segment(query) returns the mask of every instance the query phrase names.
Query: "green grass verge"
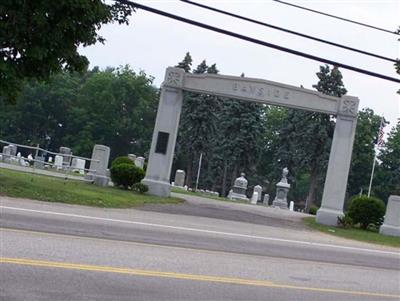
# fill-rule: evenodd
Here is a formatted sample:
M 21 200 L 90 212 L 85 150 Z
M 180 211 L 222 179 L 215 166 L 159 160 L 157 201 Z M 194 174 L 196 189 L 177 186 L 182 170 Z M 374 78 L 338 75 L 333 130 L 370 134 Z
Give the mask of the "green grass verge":
M 175 204 L 183 202 L 177 198 L 164 198 L 133 193 L 133 192 L 111 187 L 99 187 L 85 182 L 69 180 L 65 181 L 61 178 L 52 177 L 32 174 L 8 170 L 4 169 L 0 169 L 0 195 L 21 198 L 26 198 L 44 201 L 102 207 L 115 208 L 125 208 L 143 205 L 144 204 Z
M 349 229 L 332 227 L 319 224 L 317 224 L 314 217 L 306 217 L 302 220 L 311 228 L 329 234 L 345 238 L 366 242 L 395 247 L 400 247 L 400 237 L 395 237 L 383 235 L 373 231 L 367 231 L 356 228 L 351 228 Z

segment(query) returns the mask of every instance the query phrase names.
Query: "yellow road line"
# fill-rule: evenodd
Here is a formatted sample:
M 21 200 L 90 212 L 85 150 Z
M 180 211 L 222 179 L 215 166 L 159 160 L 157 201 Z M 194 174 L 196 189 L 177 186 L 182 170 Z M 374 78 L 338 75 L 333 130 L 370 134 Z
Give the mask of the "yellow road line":
M 301 290 L 314 292 L 347 294 L 352 295 L 373 296 L 399 299 L 400 295 L 396 295 L 380 293 L 345 290 L 324 288 L 320 288 L 279 284 L 269 281 L 250 279 L 227 277 L 204 275 L 188 274 L 169 272 L 156 271 L 106 266 L 91 265 L 68 263 L 48 261 L 17 258 L 12 258 L 0 257 L 0 263 L 5 264 L 26 265 L 31 266 L 51 268 L 57 268 L 75 270 L 113 273 L 133 275 L 138 276 L 157 277 L 177 279 L 199 281 L 204 281 L 218 283 L 234 284 L 255 286 Z
M 69 234 L 65 234 L 45 232 L 30 230 L 13 229 L 9 228 L 4 228 L 0 227 L 0 233 L 3 231 L 7 232 L 18 233 L 22 233 L 32 235 L 44 236 L 58 238 L 62 237 L 65 238 L 77 240 L 87 240 L 96 241 L 110 243 L 119 243 L 136 246 L 151 247 L 155 247 L 161 249 L 179 250 L 186 251 L 192 251 L 200 253 L 209 254 L 218 254 L 228 256 L 235 256 L 257 258 L 263 259 L 268 258 L 276 259 L 280 258 L 284 258 L 285 261 L 299 262 L 303 262 L 308 263 L 311 261 L 315 264 L 322 264 L 325 266 L 339 266 L 348 267 L 350 264 L 329 262 L 297 258 L 290 258 L 273 256 L 265 255 L 249 254 L 245 253 L 224 251 L 203 249 L 199 248 L 176 246 L 165 245 L 154 243 L 150 243 L 131 241 L 114 239 L 110 238 L 104 238 L 85 236 L 80 236 Z M 374 270 L 387 270 L 386 268 L 378 267 L 368 267 L 356 265 L 357 269 Z

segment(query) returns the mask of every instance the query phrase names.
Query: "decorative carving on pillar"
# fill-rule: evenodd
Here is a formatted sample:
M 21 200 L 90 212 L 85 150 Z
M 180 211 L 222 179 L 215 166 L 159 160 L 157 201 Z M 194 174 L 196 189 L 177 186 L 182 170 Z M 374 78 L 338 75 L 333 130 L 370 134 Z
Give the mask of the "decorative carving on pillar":
M 359 102 L 358 98 L 354 97 L 349 97 L 345 96 L 341 98 L 340 103 L 338 114 L 340 116 L 353 117 L 353 118 L 357 116 Z
M 170 67 L 171 68 L 167 68 L 165 78 L 163 85 L 167 87 L 179 88 L 181 89 L 183 88 L 183 84 L 185 71 L 182 69 L 178 68 L 174 68 Z

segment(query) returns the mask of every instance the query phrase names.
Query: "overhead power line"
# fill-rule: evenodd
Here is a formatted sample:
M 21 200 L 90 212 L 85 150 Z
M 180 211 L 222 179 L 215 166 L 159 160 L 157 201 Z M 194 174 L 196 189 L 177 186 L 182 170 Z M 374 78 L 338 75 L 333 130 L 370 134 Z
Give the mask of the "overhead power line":
M 299 36 L 313 40 L 338 47 L 363 54 L 392 62 L 396 62 L 396 59 L 388 58 L 388 57 L 376 54 L 347 46 L 322 39 L 294 31 L 280 27 L 260 21 L 232 13 L 212 7 L 195 2 L 187 0 L 179 0 L 182 2 L 203 8 L 209 10 L 223 14 L 253 23 L 271 28 Z
M 287 2 L 279 0 L 272 0 L 274 1 L 282 4 L 287 5 L 315 13 L 334 18 L 344 21 L 359 25 L 377 30 L 397 35 L 400 35 L 400 34 L 395 31 L 382 28 L 364 23 L 345 18 L 326 13 L 312 9 Z
M 278 50 L 313 60 L 325 63 L 331 65 L 354 71 L 360 73 L 390 81 L 400 83 L 400 79 L 397 79 L 392 77 L 356 67 L 344 64 L 338 62 L 323 58 L 312 55 L 288 48 L 246 36 L 233 32 L 189 19 L 169 13 L 153 8 L 132 1 L 124 0 L 114 0 L 122 3 L 129 4 L 139 9 L 142 9 L 149 12 L 160 15 L 183 22 L 188 24 L 233 37 L 253 43 Z

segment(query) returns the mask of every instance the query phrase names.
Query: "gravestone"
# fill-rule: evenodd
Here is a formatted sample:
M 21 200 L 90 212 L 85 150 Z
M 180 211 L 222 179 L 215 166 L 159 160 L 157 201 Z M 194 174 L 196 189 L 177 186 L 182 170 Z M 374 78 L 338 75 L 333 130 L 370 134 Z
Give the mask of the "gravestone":
M 257 192 L 258 193 L 258 197 L 257 201 L 261 201 L 262 195 L 262 190 L 263 190 L 262 186 L 258 185 L 257 184 L 254 188 L 254 192 Z
M 179 170 L 176 170 L 175 177 L 174 185 L 179 187 L 183 187 L 185 183 L 185 171 L 181 170 L 177 169 Z
M 2 160 L 7 163 L 9 163 L 10 160 L 11 150 L 9 146 L 5 146 L 3 147 L 2 156 Z
M 258 200 L 258 192 L 256 191 L 254 191 L 252 196 L 251 199 L 251 204 L 252 204 L 256 205 Z
M 66 147 L 60 147 L 59 152 L 63 157 L 63 166 L 70 166 L 71 164 L 72 156 L 72 152 L 70 148 Z
M 56 155 L 55 158 L 54 163 L 54 167 L 58 170 L 62 169 L 63 165 L 63 157 L 60 155 Z
M 80 174 L 84 174 L 84 170 L 86 162 L 87 161 L 79 158 L 73 158 L 72 161 L 71 165 L 73 172 L 78 172 Z
M 34 167 L 35 168 L 40 169 L 44 169 L 45 157 L 44 155 L 37 155 L 35 158 L 34 165 L 33 163 Z
M 10 155 L 12 156 L 16 156 L 17 154 L 17 146 L 15 145 L 10 144 L 9 147 L 10 151 Z
M 110 148 L 106 146 L 102 145 L 98 145 L 96 144 L 93 149 L 92 154 L 89 171 L 86 175 L 86 179 L 93 181 L 96 185 L 101 186 L 107 186 L 109 181 L 107 174 L 107 170 L 109 161 L 110 153 Z
M 272 204 L 274 207 L 278 207 L 282 209 L 288 209 L 287 196 L 288 192 L 290 188 L 290 185 L 287 180 L 288 170 L 287 168 L 284 168 L 282 174 L 282 178 L 279 183 L 276 184 L 277 188 L 276 196 Z
M 380 228 L 380 233 L 385 235 L 394 236 L 400 236 L 400 196 L 392 195 L 389 198 L 387 205 L 385 217 L 383 225 Z
M 136 157 L 136 155 L 134 154 L 128 154 L 128 158 L 134 163 L 135 163 Z
M 233 200 L 244 200 L 249 201 L 249 200 L 246 195 L 246 193 L 248 182 L 245 178 L 245 174 L 241 172 L 241 176 L 236 179 L 232 188 L 232 193 L 230 193 L 230 199 Z
M 143 169 L 144 168 L 145 158 L 143 157 L 136 157 L 135 162 L 134 160 L 134 164 L 138 167 Z
M 269 194 L 265 194 L 263 199 L 263 203 L 266 205 L 270 204 L 269 203 L 270 198 Z

